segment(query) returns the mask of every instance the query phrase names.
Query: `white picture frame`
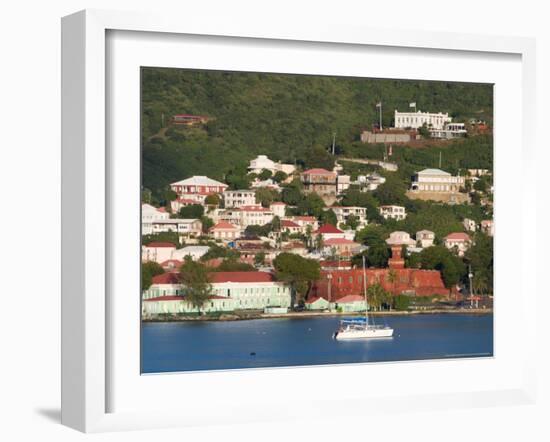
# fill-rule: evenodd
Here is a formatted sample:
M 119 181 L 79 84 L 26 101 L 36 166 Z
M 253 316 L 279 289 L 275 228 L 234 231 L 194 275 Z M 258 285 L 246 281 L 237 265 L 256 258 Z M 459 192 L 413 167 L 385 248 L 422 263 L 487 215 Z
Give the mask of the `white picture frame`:
M 535 66 L 535 41 L 527 38 L 384 30 L 308 24 L 299 28 L 260 25 L 249 22 L 212 23 L 205 15 L 183 24 L 179 18 L 166 15 L 87 10 L 63 18 L 62 25 L 62 356 L 62 423 L 84 432 L 197 425 L 207 425 L 210 421 L 199 412 L 191 414 L 176 410 L 168 412 L 161 405 L 155 410 L 110 411 L 108 395 L 112 387 L 109 374 L 112 355 L 108 337 L 108 329 L 112 320 L 108 302 L 109 270 L 110 213 L 109 180 L 112 172 L 107 149 L 108 134 L 106 130 L 108 85 L 106 77 L 107 55 L 106 35 L 110 31 L 159 33 L 163 35 L 196 35 L 294 42 L 329 43 L 354 46 L 374 46 L 382 48 L 424 49 L 434 51 L 463 51 L 479 54 L 510 54 L 521 57 L 522 93 L 521 145 L 522 173 L 528 177 L 536 162 L 536 148 L 534 140 Z M 534 403 L 536 389 L 535 322 L 525 323 L 521 374 L 511 384 L 489 389 L 478 387 L 458 393 L 445 392 L 411 396 L 394 391 L 377 398 L 376 411 L 405 411 L 413 404 L 416 409 L 435 409 Z M 257 411 L 244 394 L 234 407 L 244 412 L 242 422 L 294 417 L 292 412 L 275 407 Z M 523 187 L 519 190 L 525 209 L 519 230 L 524 238 L 535 225 L 536 193 Z M 537 302 L 535 280 L 523 277 L 518 311 L 525 311 Z M 522 274 L 527 274 L 527 256 L 534 256 L 534 244 L 521 242 Z M 354 399 L 355 413 L 373 413 L 374 407 L 359 397 Z M 333 399 L 308 398 L 312 414 L 324 407 Z M 203 374 L 202 378 L 210 377 L 218 382 L 225 376 L 248 376 L 244 371 L 236 373 Z M 270 370 L 262 370 L 262 383 L 272 375 Z M 274 370 L 278 376 L 284 375 L 284 370 Z

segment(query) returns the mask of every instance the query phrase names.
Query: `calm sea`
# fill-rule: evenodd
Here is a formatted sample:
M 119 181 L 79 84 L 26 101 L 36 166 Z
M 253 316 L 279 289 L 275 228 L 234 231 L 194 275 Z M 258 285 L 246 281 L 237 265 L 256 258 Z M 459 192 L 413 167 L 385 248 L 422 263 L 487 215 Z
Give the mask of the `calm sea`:
M 325 317 L 290 319 L 267 319 L 220 322 L 142 323 L 142 373 L 148 373 L 264 367 L 270 367 L 430 359 L 489 356 L 493 355 L 493 315 L 447 314 L 375 317 L 376 323 L 386 323 L 394 328 L 394 337 L 374 340 L 338 341 L 331 338 L 338 325 L 339 317 Z

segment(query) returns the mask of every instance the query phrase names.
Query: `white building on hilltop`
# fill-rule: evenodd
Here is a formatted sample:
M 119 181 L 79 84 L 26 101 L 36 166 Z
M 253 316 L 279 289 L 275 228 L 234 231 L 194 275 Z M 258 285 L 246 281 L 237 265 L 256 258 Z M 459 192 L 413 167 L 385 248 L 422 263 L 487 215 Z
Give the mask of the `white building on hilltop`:
M 400 112 L 395 109 L 394 122 L 394 126 L 401 129 L 410 128 L 418 129 L 425 124 L 429 127 L 427 128 L 443 130 L 447 122 L 450 123 L 453 119 L 446 113 L 433 113 L 417 111 L 418 112 Z
M 265 155 L 261 155 L 250 161 L 248 169 L 250 173 L 260 174 L 263 170 L 267 170 L 271 171 L 273 175 L 279 171 L 283 172 L 288 175 L 292 174 L 296 169 L 294 165 L 290 164 L 286 164 L 278 162 L 274 162 Z
M 402 220 L 406 218 L 406 211 L 405 207 L 396 205 L 385 205 L 379 207 L 379 211 L 381 216 L 385 219 L 389 219 Z
M 449 173 L 439 169 L 424 169 L 423 171 L 417 172 L 413 178 L 411 185 L 411 190 L 415 191 L 434 192 L 458 192 L 464 185 L 465 181 L 464 177 L 458 176 L 453 176 Z
M 367 215 L 365 207 L 351 206 L 333 206 L 329 208 L 335 213 L 339 225 L 340 224 L 345 224 L 348 220 L 348 219 L 352 214 L 357 220 L 360 228 L 367 224 Z

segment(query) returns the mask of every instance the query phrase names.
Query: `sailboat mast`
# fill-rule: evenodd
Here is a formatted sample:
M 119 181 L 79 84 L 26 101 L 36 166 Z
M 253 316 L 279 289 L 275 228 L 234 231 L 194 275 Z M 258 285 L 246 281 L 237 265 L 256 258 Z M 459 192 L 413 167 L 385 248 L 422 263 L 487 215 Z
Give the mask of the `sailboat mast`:
M 365 311 L 365 317 L 367 323 L 368 321 L 368 308 L 367 289 L 366 273 L 365 264 L 365 255 L 362 256 L 363 274 L 363 284 L 364 288 L 365 306 L 366 310 Z

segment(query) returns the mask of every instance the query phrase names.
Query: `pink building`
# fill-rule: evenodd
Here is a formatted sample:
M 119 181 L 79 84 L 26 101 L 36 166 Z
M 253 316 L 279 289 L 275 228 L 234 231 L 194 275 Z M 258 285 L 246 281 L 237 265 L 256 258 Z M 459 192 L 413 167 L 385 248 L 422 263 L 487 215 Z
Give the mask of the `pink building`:
M 204 176 L 194 176 L 189 178 L 170 184 L 171 189 L 178 195 L 178 198 L 198 201 L 199 203 L 203 203 L 206 196 L 213 194 L 221 194 L 229 187 L 225 184 Z
M 142 261 L 154 261 L 160 264 L 161 263 L 170 260 L 174 251 L 176 250 L 176 246 L 172 243 L 168 242 L 153 242 L 142 246 Z
M 455 251 L 460 257 L 464 256 L 464 254 L 470 247 L 472 243 L 471 239 L 468 234 L 461 232 L 454 232 L 456 233 L 451 233 L 444 238 L 444 246 L 450 250 Z
M 240 237 L 241 232 L 240 228 L 228 222 L 224 221 L 220 221 L 214 226 L 209 230 L 210 236 L 211 235 L 216 239 L 228 241 L 234 240 Z

